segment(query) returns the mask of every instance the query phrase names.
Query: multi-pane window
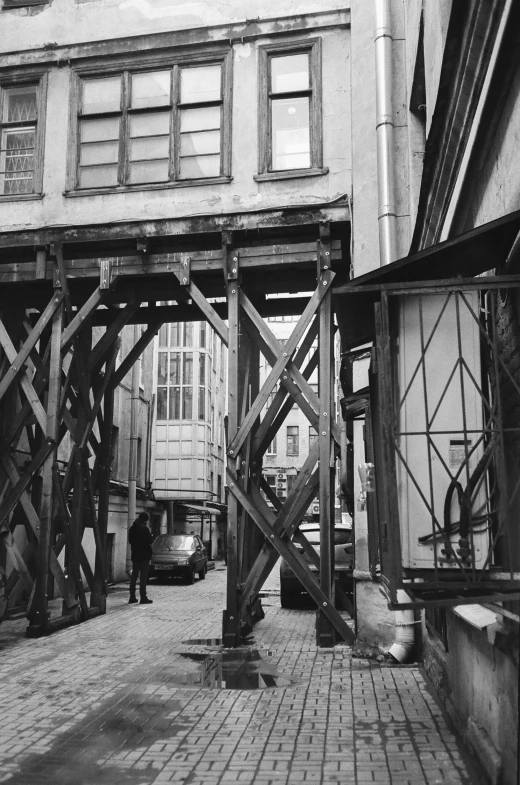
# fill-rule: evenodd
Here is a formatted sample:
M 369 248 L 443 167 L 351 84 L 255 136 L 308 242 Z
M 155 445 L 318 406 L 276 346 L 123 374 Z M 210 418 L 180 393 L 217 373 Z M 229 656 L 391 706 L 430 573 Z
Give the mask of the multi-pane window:
M 313 426 L 309 426 L 309 449 L 313 446 L 316 441 L 318 437 L 318 434 L 316 430 Z
M 314 169 L 322 166 L 321 135 L 321 103 L 319 69 L 320 58 L 318 39 L 286 47 L 272 46 L 262 47 L 260 51 L 261 68 L 260 93 L 260 173 L 279 172 Z
M 269 445 L 267 449 L 267 455 L 276 455 L 277 453 L 277 445 L 276 436 L 271 443 Z
M 81 189 L 138 185 L 215 178 L 227 173 L 223 151 L 224 87 L 223 60 L 201 64 L 184 64 L 136 72 L 126 71 L 112 75 L 94 76 L 86 75 L 81 78 L 78 118 L 78 165 L 76 186 Z
M 157 420 L 167 420 L 192 419 L 193 415 L 193 356 L 192 352 L 158 351 L 157 380 Z
M 202 348 L 206 348 L 206 344 L 207 326 L 205 321 L 201 321 L 203 322 L 200 322 L 199 331 L 199 347 Z
M 37 117 L 37 85 L 23 86 L 8 87 L 1 90 L 1 128 L 0 151 L 0 195 L 10 195 L 29 194 L 35 192 L 35 161 Z
M 286 452 L 287 456 L 295 456 L 299 455 L 299 426 L 287 426 L 286 440 Z
M 199 386 L 198 409 L 198 420 L 206 420 L 205 394 L 206 392 L 205 384 L 206 386 L 206 355 L 202 351 L 199 355 Z

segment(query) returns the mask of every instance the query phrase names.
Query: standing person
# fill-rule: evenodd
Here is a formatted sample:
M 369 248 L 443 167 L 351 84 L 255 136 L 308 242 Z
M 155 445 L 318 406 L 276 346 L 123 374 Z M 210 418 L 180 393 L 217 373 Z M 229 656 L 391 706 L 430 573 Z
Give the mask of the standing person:
M 128 538 L 131 548 L 131 558 L 133 567 L 130 582 L 130 594 L 129 603 L 135 603 L 138 601 L 136 597 L 136 587 L 138 575 L 140 582 L 140 604 L 150 604 L 154 601 L 147 597 L 146 592 L 147 581 L 150 561 L 152 554 L 152 543 L 154 538 L 147 525 L 148 517 L 147 513 L 140 513 L 130 528 Z

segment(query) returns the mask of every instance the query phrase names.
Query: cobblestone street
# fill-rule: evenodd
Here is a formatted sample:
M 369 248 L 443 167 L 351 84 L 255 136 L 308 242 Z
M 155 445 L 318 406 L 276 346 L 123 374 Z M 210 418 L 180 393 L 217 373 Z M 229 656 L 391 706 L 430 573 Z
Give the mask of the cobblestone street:
M 319 649 L 314 645 L 314 612 L 282 610 L 274 593 L 264 599 L 266 618 L 256 626 L 247 648 L 251 654 L 250 672 L 261 673 L 265 689 L 218 689 L 204 686 L 209 680 L 204 655 L 221 652 L 217 642 L 210 639 L 220 637 L 226 573 L 220 564 L 202 583 L 150 586 L 151 606 L 129 605 L 126 585 L 115 586 L 109 594 L 107 614 L 40 640 L 25 639 L 25 618 L 0 625 L 0 667 L 2 674 L 0 748 L 0 782 L 15 785 L 147 785 L 169 783 L 192 785 L 229 785 L 233 783 L 272 785 L 298 785 L 302 783 L 391 783 L 397 785 L 474 784 L 458 744 L 430 693 L 418 666 L 395 666 L 352 658 L 349 646 Z

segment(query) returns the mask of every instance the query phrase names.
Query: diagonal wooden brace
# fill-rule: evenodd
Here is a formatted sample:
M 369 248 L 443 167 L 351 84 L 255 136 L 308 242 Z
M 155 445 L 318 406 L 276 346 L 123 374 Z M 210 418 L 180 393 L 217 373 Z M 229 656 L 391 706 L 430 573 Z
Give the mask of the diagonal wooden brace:
M 355 639 L 354 634 L 340 614 L 329 601 L 315 580 L 312 572 L 306 563 L 300 559 L 300 555 L 294 544 L 290 540 L 286 541 L 282 539 L 275 533 L 273 528 L 240 487 L 237 483 L 236 478 L 228 468 L 228 487 L 237 500 L 244 508 L 279 554 L 284 559 L 316 603 L 318 607 L 345 642 L 353 643 Z
M 31 382 L 28 370 L 24 367 L 20 374 L 20 385 L 37 419 L 39 425 L 43 432 L 46 432 L 47 415 L 39 398 Z M 3 326 L 0 330 L 0 342 L 8 360 L 12 364 L 16 361 L 17 353 L 9 335 Z
M 228 327 L 205 297 L 195 284 L 191 278 L 188 278 L 188 283 L 184 283 L 184 277 L 182 265 L 179 273 L 174 271 L 174 275 L 185 288 L 187 292 L 193 301 L 198 307 L 206 319 L 221 339 L 223 343 L 227 346 L 229 345 L 229 332 Z
M 284 370 L 290 362 L 292 356 L 305 333 L 325 294 L 329 291 L 335 274 L 328 270 L 319 281 L 318 287 L 310 299 L 308 304 L 288 340 L 286 345 L 282 347 L 270 373 L 263 385 L 261 390 L 250 409 L 239 430 L 229 446 L 228 455 L 236 455 L 254 423 L 261 414 L 270 394 Z M 244 311 L 249 315 L 254 311 L 255 316 L 259 316 L 246 296 L 242 292 L 241 297 L 241 304 Z M 257 325 L 261 335 L 273 334 L 262 320 Z
M 54 313 L 62 301 L 64 296 L 62 293 L 56 293 L 41 315 L 22 348 L 12 361 L 10 366 L 6 373 L 0 381 L 0 401 L 9 389 L 11 385 L 25 370 L 24 366 L 35 345 L 40 339 L 43 331 L 52 318 Z M 3 323 L 0 319 L 0 340 L 3 344 L 8 342 L 9 336 Z

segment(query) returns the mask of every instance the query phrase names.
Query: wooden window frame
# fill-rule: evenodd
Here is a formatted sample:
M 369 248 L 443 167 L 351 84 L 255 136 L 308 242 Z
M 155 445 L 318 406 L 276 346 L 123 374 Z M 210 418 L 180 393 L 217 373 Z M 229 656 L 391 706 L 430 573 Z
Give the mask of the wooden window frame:
M 294 457 L 299 456 L 299 443 L 300 439 L 299 432 L 299 426 L 286 426 L 286 456 L 290 457 Z M 289 440 L 289 436 L 296 437 L 295 441 L 293 442 Z M 291 443 L 295 451 L 289 451 L 289 446 Z M 295 429 L 295 433 L 289 434 L 289 429 Z
M 78 65 L 73 71 L 69 120 L 69 136 L 66 191 L 64 195 L 68 197 L 85 196 L 104 193 L 119 193 L 148 190 L 161 190 L 174 188 L 227 183 L 231 182 L 232 99 L 232 54 L 230 46 L 200 49 L 181 53 L 172 51 L 151 57 L 118 58 L 105 62 L 98 59 L 87 64 Z M 128 115 L 129 84 L 131 75 L 165 69 L 172 72 L 173 92 L 170 107 L 172 118 L 172 136 L 179 137 L 178 119 L 180 103 L 178 93 L 181 68 L 211 65 L 221 65 L 221 121 L 220 174 L 214 177 L 191 179 L 171 179 L 167 181 L 131 184 L 124 182 L 128 159 L 128 147 L 127 124 L 124 120 Z M 121 125 L 119 141 L 118 177 L 119 183 L 115 185 L 80 188 L 78 182 L 79 155 L 80 151 L 79 137 L 81 85 L 83 79 L 117 76 L 122 76 L 121 103 Z M 173 157 L 170 148 L 170 178 L 174 177 L 177 170 L 178 144 L 174 144 Z
M 20 69 L 16 71 L 6 71 L 0 74 L 0 120 L 3 109 L 4 91 L 11 88 L 36 86 L 36 102 L 37 108 L 34 159 L 33 189 L 31 193 L 14 194 L 0 194 L 0 202 L 34 200 L 43 198 L 43 178 L 47 91 L 47 72 L 44 68 Z M 0 130 L 4 126 L 0 121 Z
M 259 86 L 258 109 L 258 174 L 253 177 L 257 181 L 263 181 L 318 176 L 328 173 L 329 169 L 323 166 L 322 98 L 321 53 L 321 37 L 262 45 L 258 48 L 258 82 Z M 271 57 L 304 53 L 309 54 L 309 69 L 310 85 L 309 89 L 310 103 L 310 167 L 301 169 L 279 170 L 272 170 L 272 134 L 270 114 L 269 73 Z

